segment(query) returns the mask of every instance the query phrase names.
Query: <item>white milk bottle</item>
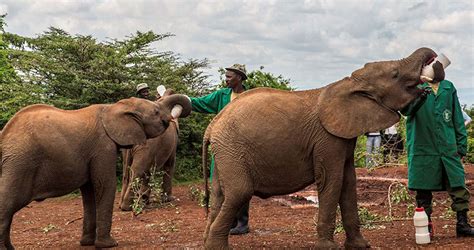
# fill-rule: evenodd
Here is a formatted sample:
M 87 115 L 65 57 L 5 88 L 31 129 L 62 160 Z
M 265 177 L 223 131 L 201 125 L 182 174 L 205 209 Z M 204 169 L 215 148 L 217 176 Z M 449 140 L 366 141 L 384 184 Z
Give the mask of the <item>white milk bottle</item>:
M 414 224 L 416 231 L 415 235 L 417 244 L 426 244 L 430 243 L 430 234 L 428 228 L 428 217 L 426 213 L 425 212 L 423 207 L 417 207 L 415 210 L 414 216 L 413 218 Z
M 433 80 L 434 76 L 434 71 L 433 67 L 434 63 L 438 62 L 439 61 L 442 65 L 445 70 L 451 63 L 451 62 L 445 55 L 441 53 L 429 64 L 423 67 L 420 79 L 425 82 L 426 81 L 430 82 Z

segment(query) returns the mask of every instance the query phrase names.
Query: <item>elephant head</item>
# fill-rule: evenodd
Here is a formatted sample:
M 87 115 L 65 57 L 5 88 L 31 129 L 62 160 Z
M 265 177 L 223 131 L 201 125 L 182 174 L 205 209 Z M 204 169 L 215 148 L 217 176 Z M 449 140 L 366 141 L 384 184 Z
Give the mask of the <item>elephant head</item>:
M 181 112 L 180 117 L 185 117 L 189 115 L 191 111 L 191 104 L 187 96 L 181 95 L 174 95 L 168 97 L 157 103 L 139 98 L 131 98 L 122 100 L 105 108 L 101 116 L 102 123 L 108 136 L 117 144 L 124 147 L 132 145 L 144 143 L 149 138 L 153 138 L 162 134 L 167 128 L 172 117 L 170 113 L 173 108 L 178 105 L 182 107 L 183 111 Z
M 433 58 L 438 55 L 430 48 L 421 48 L 402 60 L 367 63 L 364 67 L 353 72 L 351 76 L 325 87 L 322 91 L 318 101 L 318 113 L 322 124 L 327 131 L 336 136 L 349 139 L 367 132 L 380 130 L 395 124 L 400 118 L 398 111 L 407 105 L 421 94 L 421 90 L 417 86 L 422 83 L 420 77 L 422 69 Z M 442 67 L 435 72 L 435 78 L 444 80 L 444 71 Z

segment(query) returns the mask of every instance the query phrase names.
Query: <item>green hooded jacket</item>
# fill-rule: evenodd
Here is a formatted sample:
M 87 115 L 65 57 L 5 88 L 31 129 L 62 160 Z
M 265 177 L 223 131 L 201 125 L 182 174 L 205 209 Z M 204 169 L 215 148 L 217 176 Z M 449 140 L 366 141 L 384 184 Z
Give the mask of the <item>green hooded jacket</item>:
M 443 184 L 443 171 L 447 172 L 446 173 L 451 187 L 465 187 L 465 174 L 461 159 L 467 153 L 467 135 L 459 102 L 454 85 L 450 81 L 444 80 L 440 82 L 437 94 L 429 94 L 423 101 L 421 98 L 417 99 L 400 112 L 407 117 L 406 125 L 407 135 L 408 165 L 408 188 L 414 190 L 444 190 L 447 188 Z M 429 83 L 424 83 L 420 87 L 429 87 Z

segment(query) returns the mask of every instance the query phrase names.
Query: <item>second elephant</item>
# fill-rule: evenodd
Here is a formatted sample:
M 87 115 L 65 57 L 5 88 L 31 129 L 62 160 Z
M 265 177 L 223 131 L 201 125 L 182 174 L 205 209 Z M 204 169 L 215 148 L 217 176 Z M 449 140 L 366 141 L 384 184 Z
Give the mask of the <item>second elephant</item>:
M 130 149 L 123 149 L 122 153 L 123 165 L 123 169 L 122 188 L 120 202 L 120 209 L 124 211 L 128 211 L 132 210 L 133 198 L 135 194 L 133 188 L 134 179 L 139 178 L 140 190 L 138 190 L 139 197 L 143 199 L 147 204 L 150 198 L 151 190 L 149 184 L 149 180 L 153 167 L 158 171 L 163 171 L 162 189 L 163 193 L 161 199 L 164 203 L 172 200 L 172 180 L 174 175 L 176 154 L 177 146 L 179 141 L 178 134 L 179 127 L 177 118 L 171 121 L 170 125 L 164 133 L 157 137 L 149 139 L 144 144 L 135 145 Z M 173 89 L 169 89 L 163 94 L 163 98 L 158 96 L 157 103 L 162 102 L 166 97 L 174 95 Z
M 163 192 L 162 201 L 168 201 L 172 200 L 172 181 L 174 173 L 176 152 L 178 141 L 178 121 L 173 119 L 165 133 L 158 137 L 147 140 L 145 144 L 137 145 L 130 149 L 123 150 L 123 168 L 122 189 L 120 203 L 120 209 L 124 211 L 128 211 L 132 210 L 132 205 L 134 194 L 132 184 L 136 178 L 140 178 L 140 188 L 139 192 L 141 197 L 147 202 L 150 197 L 151 190 L 148 183 L 150 171 L 154 166 L 157 171 L 164 171 L 163 177 L 162 188 Z

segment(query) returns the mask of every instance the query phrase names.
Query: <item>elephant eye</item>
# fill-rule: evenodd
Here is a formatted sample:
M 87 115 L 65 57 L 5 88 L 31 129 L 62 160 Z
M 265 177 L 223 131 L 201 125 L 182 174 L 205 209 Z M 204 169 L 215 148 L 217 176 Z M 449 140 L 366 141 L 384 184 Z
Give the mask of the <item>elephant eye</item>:
M 160 114 L 159 110 L 155 110 L 155 115 L 159 115 Z
M 399 75 L 399 71 L 398 70 L 394 70 L 391 72 L 392 78 L 398 78 Z

